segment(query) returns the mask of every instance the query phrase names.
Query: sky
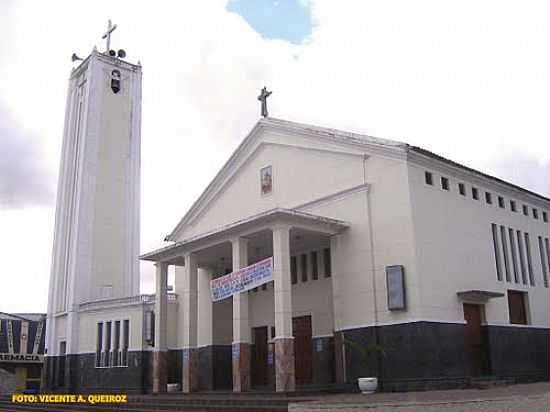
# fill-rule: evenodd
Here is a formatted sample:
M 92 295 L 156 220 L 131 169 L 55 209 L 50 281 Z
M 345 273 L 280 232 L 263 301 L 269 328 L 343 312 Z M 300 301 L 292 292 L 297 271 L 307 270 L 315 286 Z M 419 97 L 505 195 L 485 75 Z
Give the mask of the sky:
M 362 0 L 268 0 L 154 1 L 0 0 L 0 256 L 0 312 L 40 312 L 46 310 L 53 235 L 56 187 L 62 139 L 64 110 L 72 52 L 85 58 L 95 46 L 105 48 L 101 37 L 110 18 L 119 26 L 112 36 L 113 49 L 125 48 L 129 61 L 143 64 L 141 199 L 141 252 L 165 245 L 163 241 L 260 117 L 257 95 L 264 85 L 273 91 L 268 108 L 272 117 L 336 128 L 402 141 L 420 146 L 458 162 L 550 196 L 550 24 L 550 4 L 545 1 L 530 1 Z M 152 265 L 141 263 L 142 293 L 153 292 Z

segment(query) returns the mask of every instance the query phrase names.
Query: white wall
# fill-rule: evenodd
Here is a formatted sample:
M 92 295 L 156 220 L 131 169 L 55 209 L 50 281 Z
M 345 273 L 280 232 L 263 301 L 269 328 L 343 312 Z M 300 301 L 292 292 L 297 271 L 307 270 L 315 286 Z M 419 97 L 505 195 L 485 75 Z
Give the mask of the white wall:
M 421 273 L 421 308 L 423 317 L 454 322 L 464 322 L 462 303 L 456 298 L 456 292 L 467 290 L 485 290 L 505 293 L 509 288 L 528 292 L 531 323 L 538 326 L 550 326 L 550 289 L 544 287 L 538 243 L 538 236 L 550 237 L 550 224 L 542 222 L 542 210 L 549 211 L 550 205 L 520 192 L 433 162 L 420 164 L 410 163 L 409 171 L 414 219 L 415 239 L 419 273 Z M 536 287 L 521 284 L 516 284 L 512 272 L 512 282 L 498 281 L 491 228 L 492 223 L 529 233 L 533 268 Z M 487 322 L 491 324 L 509 324 L 507 296 L 490 300 L 485 309 Z M 440 176 L 449 177 L 450 191 L 441 190 Z M 432 171 L 434 185 L 430 186 L 425 183 L 424 171 Z M 459 195 L 458 182 L 466 183 L 466 196 Z M 473 200 L 471 191 L 473 185 L 479 189 L 479 200 Z M 492 192 L 493 205 L 486 204 L 485 191 Z M 505 198 L 505 208 L 501 209 L 497 203 L 499 194 Z M 510 211 L 510 200 L 516 200 L 518 213 Z M 529 204 L 529 216 L 523 216 L 522 204 Z M 539 209 L 539 219 L 535 220 L 532 215 L 532 207 Z

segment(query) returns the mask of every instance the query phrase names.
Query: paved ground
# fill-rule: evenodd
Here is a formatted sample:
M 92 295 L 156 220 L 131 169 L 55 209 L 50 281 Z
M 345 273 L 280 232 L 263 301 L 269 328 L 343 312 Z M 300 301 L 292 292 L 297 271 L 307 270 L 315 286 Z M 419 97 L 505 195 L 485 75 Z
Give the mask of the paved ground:
M 289 411 L 296 412 L 330 411 L 347 412 L 357 412 L 361 411 L 376 412 L 515 412 L 519 411 L 538 412 L 550 412 L 550 382 L 521 385 L 512 385 L 483 390 L 471 389 L 461 390 L 397 393 L 385 393 L 369 395 L 354 394 L 350 395 L 333 395 L 324 397 L 319 401 L 300 404 L 293 404 L 289 406 Z

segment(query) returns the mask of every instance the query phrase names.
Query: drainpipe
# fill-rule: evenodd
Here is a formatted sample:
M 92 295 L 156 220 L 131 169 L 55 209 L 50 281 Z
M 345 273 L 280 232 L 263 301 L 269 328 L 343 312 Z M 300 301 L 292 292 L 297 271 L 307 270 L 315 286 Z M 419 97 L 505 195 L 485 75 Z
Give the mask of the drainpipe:
M 374 337 L 375 345 L 379 345 L 380 343 L 378 326 L 377 295 L 375 265 L 374 242 L 373 236 L 372 215 L 372 210 L 370 201 L 369 190 L 365 191 L 368 223 L 370 243 L 371 272 L 372 274 L 371 283 L 372 281 L 373 299 L 374 327 Z M 382 380 L 382 356 L 377 351 L 376 356 L 380 389 L 383 389 Z M 363 180 L 364 184 L 367 184 L 366 162 L 368 157 L 365 153 L 363 156 Z

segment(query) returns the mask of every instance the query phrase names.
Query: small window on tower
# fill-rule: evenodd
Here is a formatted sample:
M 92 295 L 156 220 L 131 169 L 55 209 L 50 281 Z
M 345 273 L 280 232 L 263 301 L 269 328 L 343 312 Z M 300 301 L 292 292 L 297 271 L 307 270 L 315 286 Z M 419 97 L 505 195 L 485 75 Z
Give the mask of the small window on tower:
M 538 210 L 535 208 L 532 209 L 533 217 L 534 219 L 538 219 Z
M 485 192 L 485 197 L 487 205 L 488 204 L 492 204 L 492 196 L 490 192 Z
M 466 191 L 465 184 L 463 183 L 459 183 L 458 186 L 460 195 L 465 196 L 466 196 Z
M 473 187 L 472 188 L 472 197 L 474 200 L 478 200 L 479 198 L 479 193 L 477 188 Z
M 441 177 L 441 186 L 443 190 L 449 190 L 449 182 L 448 178 L 444 177 Z
M 433 185 L 433 174 L 427 171 L 425 173 L 425 180 L 426 184 L 431 185 Z
M 523 208 L 523 214 L 526 216 L 528 216 L 528 207 L 527 205 L 523 205 L 522 210 Z
M 510 200 L 510 208 L 512 212 L 517 212 L 516 202 L 512 200 Z
M 120 91 L 120 84 L 121 76 L 120 71 L 115 69 L 111 73 L 111 87 L 112 91 L 116 94 Z
M 548 216 L 546 211 L 544 211 L 542 212 L 543 220 L 546 224 L 548 221 Z
M 505 208 L 505 204 L 504 199 L 502 196 L 498 196 L 498 204 L 500 208 Z

